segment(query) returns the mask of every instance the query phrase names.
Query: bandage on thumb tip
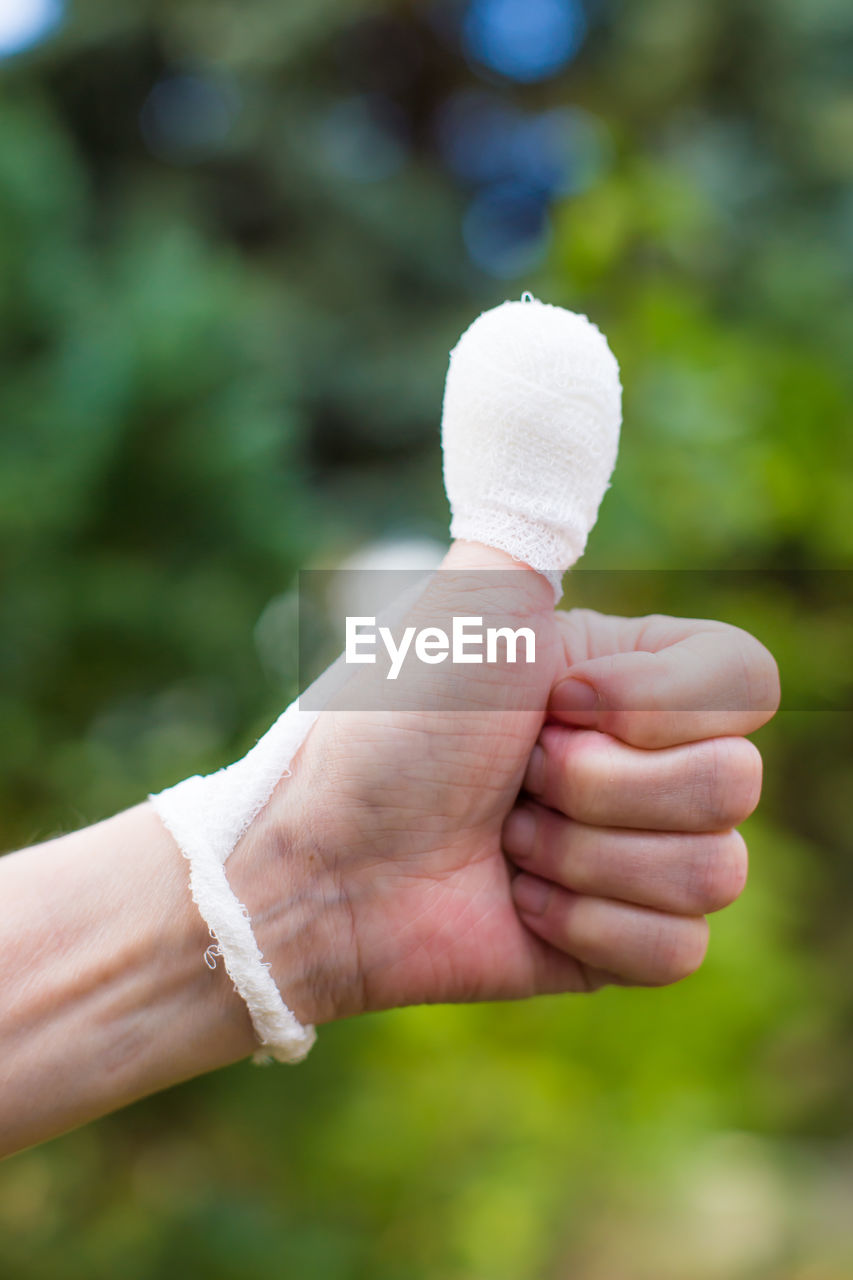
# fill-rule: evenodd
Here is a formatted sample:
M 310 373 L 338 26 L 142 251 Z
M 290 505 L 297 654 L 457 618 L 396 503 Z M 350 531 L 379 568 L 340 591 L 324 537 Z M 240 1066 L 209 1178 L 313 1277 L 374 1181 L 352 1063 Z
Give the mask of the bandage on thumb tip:
M 451 353 L 443 400 L 442 433 L 445 484 L 452 514 L 451 536 L 497 547 L 546 576 L 559 599 L 562 576 L 583 552 L 615 464 L 621 421 L 621 390 L 618 365 L 602 333 L 586 317 L 549 304 L 532 300 L 505 303 L 481 314 L 462 335 Z

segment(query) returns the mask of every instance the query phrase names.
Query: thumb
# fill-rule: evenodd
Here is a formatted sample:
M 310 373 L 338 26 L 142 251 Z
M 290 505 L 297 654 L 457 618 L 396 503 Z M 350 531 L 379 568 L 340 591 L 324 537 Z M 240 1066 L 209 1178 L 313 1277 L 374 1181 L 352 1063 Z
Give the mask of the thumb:
M 558 649 L 554 617 L 554 593 L 549 579 L 502 551 L 467 539 L 454 542 L 439 567 L 428 576 L 416 581 L 379 614 L 365 606 L 356 618 L 346 618 L 347 644 L 336 676 L 342 684 L 333 698 L 338 709 L 445 712 L 537 707 L 541 718 L 553 678 Z
M 454 596 L 458 595 L 461 603 L 465 593 L 477 587 L 500 586 L 505 593 L 503 601 L 504 608 L 511 602 L 519 616 L 552 613 L 554 606 L 554 588 L 548 577 L 503 550 L 473 540 L 457 539 L 452 543 L 441 564 L 440 569 L 457 578 L 448 577 L 447 586 Z

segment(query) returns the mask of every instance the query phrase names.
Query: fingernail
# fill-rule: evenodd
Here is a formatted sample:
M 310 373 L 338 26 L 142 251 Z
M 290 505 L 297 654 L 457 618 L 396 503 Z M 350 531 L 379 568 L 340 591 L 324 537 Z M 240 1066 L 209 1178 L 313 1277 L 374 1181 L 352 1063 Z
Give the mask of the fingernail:
M 601 701 L 597 691 L 593 686 L 584 681 L 570 677 L 557 684 L 552 692 L 550 700 L 550 707 L 553 712 L 561 714 L 569 714 L 573 712 L 585 712 L 598 710 L 601 706 Z
M 515 877 L 512 883 L 513 898 L 518 909 L 524 914 L 538 916 L 544 913 L 552 891 L 551 886 L 544 880 L 523 873 Z
M 534 795 L 539 795 L 544 791 L 545 783 L 545 753 L 543 748 L 538 744 L 533 747 L 530 755 L 523 785 L 525 790 Z
M 535 833 L 535 818 L 529 809 L 519 808 L 511 812 L 504 826 L 503 843 L 505 851 L 509 854 L 521 857 L 525 857 L 532 851 Z

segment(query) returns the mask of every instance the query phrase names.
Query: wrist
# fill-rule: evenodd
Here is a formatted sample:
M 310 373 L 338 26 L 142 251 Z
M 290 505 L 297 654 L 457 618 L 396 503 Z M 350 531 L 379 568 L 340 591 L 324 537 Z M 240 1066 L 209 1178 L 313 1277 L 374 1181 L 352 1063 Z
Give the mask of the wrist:
M 202 962 L 211 937 L 189 894 L 186 863 L 150 806 L 142 804 L 95 825 L 0 859 L 0 900 L 15 904 L 0 923 L 0 980 L 4 993 L 0 1030 L 3 1053 L 0 1096 L 0 1157 L 60 1133 L 150 1093 L 243 1058 L 253 1049 L 251 1020 L 223 969 L 213 973 Z
M 357 995 L 360 986 L 353 956 L 351 915 L 338 870 L 317 837 L 311 824 L 298 811 L 299 785 L 296 778 L 286 777 L 236 846 L 226 864 L 227 879 L 236 897 L 248 910 L 255 939 L 285 1004 L 303 1025 L 318 1025 L 362 1011 Z M 246 1052 L 259 1048 L 253 1031 Z

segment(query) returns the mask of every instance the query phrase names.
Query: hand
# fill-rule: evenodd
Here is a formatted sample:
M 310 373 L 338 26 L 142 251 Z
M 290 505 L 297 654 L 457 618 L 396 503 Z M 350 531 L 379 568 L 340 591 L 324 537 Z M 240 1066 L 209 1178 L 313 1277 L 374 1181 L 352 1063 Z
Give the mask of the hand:
M 255 933 L 284 997 L 301 1021 L 319 1023 L 364 1011 L 411 1003 L 515 998 L 547 992 L 589 991 L 607 982 L 657 984 L 679 979 L 700 964 L 707 940 L 703 915 L 734 899 L 745 879 L 745 849 L 734 827 L 756 806 L 760 782 L 759 754 L 743 737 L 771 717 L 779 697 L 774 660 L 752 636 L 718 623 L 664 618 L 620 619 L 582 611 L 555 614 L 545 579 L 485 548 L 456 543 L 444 564 L 464 574 L 439 574 L 411 615 L 484 615 L 484 621 L 529 625 L 536 633 L 537 663 L 527 667 L 423 668 L 390 707 L 366 711 L 324 710 L 271 799 L 228 859 L 228 879 L 251 913 Z M 201 962 L 210 934 L 187 890 L 186 861 L 150 804 L 141 804 L 105 821 L 0 859 L 0 972 L 4 996 L 0 1012 L 0 1158 L 169 1085 L 245 1057 L 258 1047 L 248 1010 L 221 964 L 213 972 Z M 488 568 L 512 568 L 510 589 L 496 592 Z M 359 668 L 359 687 L 375 682 L 377 668 Z
M 285 999 L 303 1021 L 321 1022 L 370 1010 L 417 1003 L 519 998 L 540 993 L 591 991 L 608 982 L 654 985 L 676 981 L 698 968 L 709 934 L 704 916 L 734 901 L 746 881 L 746 847 L 734 828 L 756 808 L 761 786 L 761 756 L 743 736 L 770 719 L 778 705 L 778 676 L 773 658 L 755 638 L 723 623 L 655 617 L 623 620 L 585 611 L 553 612 L 548 584 L 530 570 L 517 570 L 516 610 L 537 631 L 537 663 L 528 676 L 509 682 L 498 667 L 472 667 L 463 688 L 455 676 L 433 686 L 436 711 L 323 712 L 270 803 L 228 863 L 239 896 L 240 867 L 263 854 L 268 869 L 265 908 L 253 914 L 261 943 Z M 457 542 L 444 568 L 506 568 L 510 562 L 499 553 Z M 473 612 L 467 596 L 455 612 Z

